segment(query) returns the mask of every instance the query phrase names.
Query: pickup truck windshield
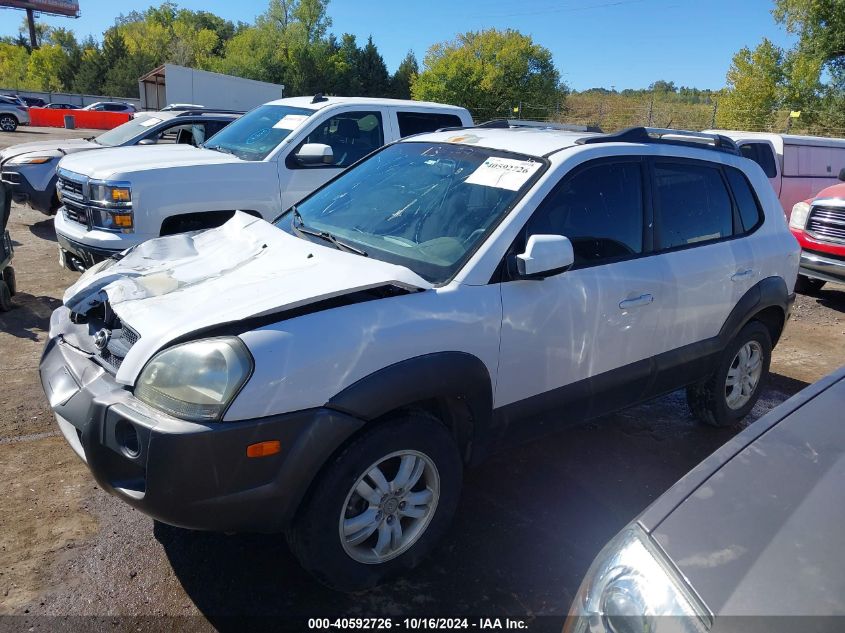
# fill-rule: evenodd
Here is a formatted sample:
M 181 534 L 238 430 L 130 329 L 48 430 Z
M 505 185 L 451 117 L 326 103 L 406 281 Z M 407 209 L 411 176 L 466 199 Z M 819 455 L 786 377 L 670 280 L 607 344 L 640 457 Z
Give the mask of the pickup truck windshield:
M 522 197 L 544 165 L 542 159 L 484 148 L 449 143 L 405 142 L 389 146 L 336 178 L 277 219 L 276 227 L 305 239 L 316 239 L 313 234 L 325 233 L 345 245 L 366 252 L 368 256 L 407 267 L 431 283 L 443 283 L 453 276 L 495 227 L 508 210 Z
M 205 148 L 235 155 L 243 160 L 252 161 L 261 161 L 288 135 L 315 112 L 311 109 L 277 105 L 262 105 L 252 110 L 223 129 L 203 144 Z
M 133 119 L 121 125 L 95 137 L 94 142 L 107 147 L 115 147 L 120 146 L 134 138 L 150 130 L 150 128 L 163 120 L 152 115 L 140 114 Z

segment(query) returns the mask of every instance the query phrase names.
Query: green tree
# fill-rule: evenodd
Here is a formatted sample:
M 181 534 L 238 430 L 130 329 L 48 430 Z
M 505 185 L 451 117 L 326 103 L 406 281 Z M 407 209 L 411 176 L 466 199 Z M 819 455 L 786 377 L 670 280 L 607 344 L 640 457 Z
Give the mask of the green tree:
M 58 91 L 64 88 L 61 78 L 68 63 L 68 57 L 62 48 L 56 44 L 46 44 L 31 52 L 28 63 L 28 74 L 37 89 L 45 91 Z
M 510 114 L 518 104 L 523 103 L 523 115 L 544 118 L 551 116 L 562 103 L 566 90 L 555 67 L 549 50 L 533 42 L 532 38 L 510 29 L 503 31 L 491 29 L 458 35 L 455 40 L 432 45 L 424 58 L 424 69 L 413 82 L 411 89 L 414 99 L 438 101 L 466 106 L 478 118 L 491 118 Z
M 74 77 L 72 85 L 72 89 L 76 92 L 95 95 L 102 94 L 102 89 L 104 78 L 104 70 L 102 53 L 99 47 L 92 39 L 83 44 L 83 47 L 79 69 Z
M 28 64 L 30 55 L 25 47 L 3 42 L 5 43 L 0 43 L 0 84 L 4 87 L 15 89 L 25 89 L 31 87 L 31 81 L 28 75 Z
M 390 94 L 390 77 L 383 59 L 377 48 L 374 44 L 370 35 L 366 44 L 361 50 L 357 58 L 355 68 L 360 87 L 360 91 L 357 96 L 386 97 Z
M 744 48 L 734 55 L 732 64 L 727 73 L 727 88 L 723 96 L 719 98 L 716 122 L 719 127 L 736 129 L 759 130 L 770 129 L 774 122 L 775 111 L 780 106 L 784 79 L 784 51 L 765 38 L 754 50 Z
M 391 96 L 400 99 L 411 99 L 411 86 L 416 77 L 419 73 L 419 68 L 418 63 L 413 51 L 409 51 L 391 78 Z

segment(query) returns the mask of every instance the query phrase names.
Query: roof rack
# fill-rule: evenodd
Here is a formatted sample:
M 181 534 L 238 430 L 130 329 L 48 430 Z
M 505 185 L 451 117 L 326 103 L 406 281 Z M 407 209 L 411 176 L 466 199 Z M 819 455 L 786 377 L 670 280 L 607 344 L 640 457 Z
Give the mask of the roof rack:
M 586 137 L 577 140 L 576 145 L 617 142 L 630 143 L 666 144 L 711 149 L 731 154 L 740 155 L 739 149 L 734 141 L 728 137 L 720 134 L 698 132 L 673 129 L 642 127 L 631 127 L 609 134 Z
M 201 109 L 193 108 L 194 109 L 176 110 L 172 110 L 175 112 L 177 117 L 188 116 L 192 116 L 204 114 L 230 114 L 243 115 L 245 111 L 232 110 L 228 109 L 202 108 Z
M 514 119 L 494 119 L 477 125 L 467 126 L 457 126 L 440 128 L 436 131 L 440 132 L 447 131 L 454 131 L 470 129 L 498 129 L 521 128 L 529 128 L 553 130 L 576 132 L 603 132 L 600 128 L 595 126 L 567 124 L 545 121 L 537 121 Z

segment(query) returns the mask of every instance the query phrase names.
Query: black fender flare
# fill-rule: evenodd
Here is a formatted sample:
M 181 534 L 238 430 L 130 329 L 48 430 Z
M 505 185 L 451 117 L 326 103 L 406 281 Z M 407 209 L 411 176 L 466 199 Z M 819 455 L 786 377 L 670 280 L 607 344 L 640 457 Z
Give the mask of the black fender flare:
M 454 433 L 465 459 L 479 447 L 487 444 L 492 420 L 493 400 L 493 386 L 487 367 L 478 357 L 465 352 L 450 351 L 432 353 L 407 359 L 380 369 L 348 386 L 330 399 L 325 406 L 367 421 L 372 421 L 392 411 L 418 403 L 435 401 L 450 403 L 449 411 L 444 412 L 450 419 L 444 420 Z
M 756 315 L 767 308 L 774 307 L 780 308 L 783 313 L 784 323 L 791 309 L 791 305 L 794 301 L 794 294 L 790 294 L 784 279 L 778 276 L 771 276 L 763 279 L 749 289 L 736 304 L 723 325 L 718 335 L 719 343 L 722 348 L 726 347 L 742 328 L 746 324 Z M 773 345 L 777 342 L 773 337 Z

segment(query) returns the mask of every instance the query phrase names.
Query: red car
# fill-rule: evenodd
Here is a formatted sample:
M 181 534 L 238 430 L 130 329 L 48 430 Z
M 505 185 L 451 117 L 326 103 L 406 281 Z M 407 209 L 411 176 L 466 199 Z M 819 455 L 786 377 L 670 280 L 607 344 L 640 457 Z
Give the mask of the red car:
M 828 281 L 845 283 L 845 182 L 822 189 L 814 197 L 798 203 L 793 207 L 789 220 L 789 228 L 802 247 L 799 275 L 795 290 L 804 293 L 818 291 Z M 845 180 L 845 168 L 839 175 L 840 180 Z

